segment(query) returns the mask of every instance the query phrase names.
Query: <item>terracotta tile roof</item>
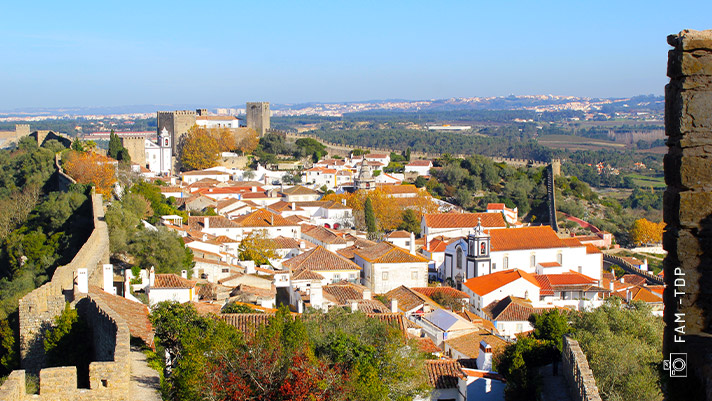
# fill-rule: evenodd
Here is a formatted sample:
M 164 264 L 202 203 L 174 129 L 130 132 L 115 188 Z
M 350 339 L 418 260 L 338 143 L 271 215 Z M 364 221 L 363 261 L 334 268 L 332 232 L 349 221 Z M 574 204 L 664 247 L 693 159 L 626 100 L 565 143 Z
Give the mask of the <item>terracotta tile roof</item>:
M 428 259 L 424 258 L 423 256 L 410 254 L 409 252 L 388 242 L 380 242 L 373 246 L 365 248 L 352 250 L 354 253 L 370 263 L 427 263 Z
M 272 210 L 277 212 L 290 211 L 302 211 L 303 209 L 297 205 L 295 204 L 293 209 L 293 203 L 297 203 L 295 202 L 288 202 L 281 200 L 279 201 L 274 203 L 268 206 L 268 208 Z
M 271 319 L 274 315 L 265 313 L 248 313 L 250 314 L 241 313 L 239 314 L 219 314 L 216 318 L 232 326 L 249 338 L 253 337 L 261 326 L 265 326 L 269 324 Z
M 424 214 L 425 224 L 431 228 L 460 228 L 473 227 L 477 226 L 479 219 L 483 227 L 490 228 L 505 228 L 506 224 L 501 213 L 434 213 L 432 214 Z
M 355 270 L 362 270 L 359 266 L 351 261 L 335 253 L 331 252 L 320 246 L 317 247 L 285 261 L 281 264 L 294 272 L 298 270 L 305 269 L 315 271 Z
M 416 287 L 410 288 L 413 290 L 428 297 L 432 298 L 435 293 L 438 293 L 456 298 L 465 298 L 469 299 L 469 296 L 465 293 L 456 289 L 451 287 L 444 286 L 442 287 Z
M 547 267 L 562 267 L 560 266 L 562 265 L 557 262 L 540 262 L 539 265 L 546 268 Z
M 209 228 L 235 228 L 240 227 L 232 221 L 223 216 L 188 216 L 188 226 L 189 230 L 202 231 L 205 227 L 205 219 L 208 219 Z
M 432 166 L 432 161 L 428 160 L 412 160 L 405 166 L 416 167 L 423 167 Z
M 419 337 L 414 340 L 417 342 L 418 347 L 421 352 L 429 353 L 433 353 L 433 354 L 442 352 L 442 349 L 436 345 L 429 337 Z
M 532 274 L 526 272 L 518 269 L 514 269 L 512 270 L 506 270 L 482 276 L 471 278 L 465 281 L 464 285 L 478 295 L 483 296 L 503 286 L 519 279 L 523 279 L 528 281 L 539 288 L 539 283 Z
M 501 353 L 508 344 L 507 341 L 485 330 L 475 332 L 456 337 L 445 341 L 448 346 L 463 354 L 468 358 L 477 359 L 480 349 L 480 342 L 484 341 L 492 347 L 493 356 Z
M 315 195 L 318 193 L 317 192 L 311 189 L 298 185 L 288 188 L 287 188 L 280 190 L 280 193 L 284 195 Z
M 410 238 L 410 232 L 403 230 L 396 230 L 386 235 L 386 238 Z
M 589 254 L 602 254 L 602 252 L 599 248 L 594 245 L 590 244 L 585 244 L 586 248 L 586 253 Z
M 536 310 L 528 300 L 519 297 L 507 296 L 501 300 L 493 302 L 483 308 L 483 312 L 493 321 L 527 321 L 530 315 L 536 312 Z
M 500 251 L 530 249 L 560 248 L 569 247 L 565 240 L 560 239 L 550 226 L 537 226 L 531 227 L 512 228 L 500 230 L 489 230 L 488 232 L 491 238 L 491 251 Z M 584 246 L 579 243 L 577 246 Z
M 634 274 L 624 274 L 622 277 L 624 283 L 636 285 L 641 285 L 645 284 L 646 280 L 644 277 Z
M 302 227 L 302 235 L 304 235 L 326 244 L 348 244 L 337 232 L 322 226 L 317 226 L 305 224 Z
M 456 360 L 426 360 L 426 369 L 430 386 L 436 389 L 449 389 L 458 387 L 459 378 L 465 378 L 465 375 L 459 364 Z
M 486 209 L 489 210 L 504 210 L 506 206 L 505 205 L 504 203 L 488 203 Z
M 206 302 L 192 302 L 191 300 L 190 304 L 200 315 L 204 315 L 213 314 L 217 315 L 221 312 L 222 304 L 218 303 Z
M 306 269 L 300 269 L 295 272 L 292 276 L 292 280 L 324 280 L 324 277 L 318 273 L 314 271 Z
M 406 311 L 412 310 L 422 305 L 427 304 L 432 308 L 440 308 L 438 304 L 427 296 L 415 291 L 412 289 L 401 285 L 398 287 L 393 289 L 385 294 L 388 300 L 397 299 L 399 309 Z
M 474 368 L 469 369 L 464 367 L 463 371 L 467 376 L 471 377 L 486 378 L 496 380 L 503 382 L 506 382 L 505 378 L 501 374 L 494 372 L 488 372 L 474 369 Z
M 241 284 L 229 293 L 231 297 L 242 295 L 252 295 L 258 298 L 263 299 L 267 299 L 274 298 L 276 294 L 276 289 L 273 284 L 270 289 L 265 288 L 247 285 L 245 284 Z
M 188 289 L 196 287 L 196 281 L 192 280 L 185 279 L 175 274 L 155 274 L 155 279 L 154 284 L 151 288 L 174 289 Z
M 458 315 L 464 318 L 468 321 L 478 326 L 482 327 L 489 332 L 499 333 L 492 322 L 477 315 L 473 313 L 466 309 L 460 312 L 457 312 Z
M 537 281 L 540 285 L 540 296 L 554 295 L 554 291 L 583 291 L 608 292 L 608 290 L 598 286 L 598 281 L 592 278 L 577 272 L 571 271 L 570 272 L 558 274 L 534 275 Z
M 299 225 L 305 222 L 309 222 L 309 219 L 305 217 L 296 215 L 291 215 L 293 216 L 286 217 L 285 219 L 294 225 Z
M 380 314 L 391 313 L 390 308 L 386 306 L 381 302 L 377 300 L 373 299 L 369 299 L 367 300 L 358 300 L 357 303 L 358 310 L 364 313 L 369 314 Z
M 354 250 L 370 247 L 377 244 L 374 242 L 358 238 L 355 241 L 354 245 L 337 250 L 336 252 L 342 256 L 348 259 L 354 259 Z
M 633 265 L 639 265 L 643 264 L 643 261 L 640 261 L 639 259 L 632 257 L 620 257 L 620 258 L 629 263 Z
M 645 302 L 648 303 L 662 303 L 662 296 L 655 292 L 653 292 L 642 286 L 638 285 L 633 286 L 613 293 L 611 294 L 621 298 L 625 301 L 627 298 L 627 292 L 630 291 L 632 300 Z
M 266 227 L 289 226 L 294 226 L 295 224 L 281 216 L 282 215 L 272 213 L 265 209 L 259 209 L 247 215 L 240 216 L 232 221 L 239 227 Z
M 289 249 L 300 248 L 300 244 L 304 243 L 306 249 L 310 249 L 316 247 L 316 245 L 309 241 L 305 240 L 299 240 L 292 238 L 281 236 L 277 236 L 279 237 L 272 238 L 271 241 L 274 245 L 276 249 Z
M 240 196 L 242 200 L 253 199 L 266 199 L 273 198 L 264 192 L 245 192 L 240 195 Z
M 421 190 L 414 185 L 410 184 L 405 184 L 403 185 L 392 185 L 384 186 L 380 187 L 381 191 L 387 194 L 402 194 L 419 193 Z
M 579 240 L 578 238 L 568 237 L 566 238 L 561 238 L 562 243 L 567 247 L 579 247 L 584 246 Z M 546 226 L 544 227 L 549 227 L 550 229 L 550 226 Z
M 154 331 L 151 323 L 149 319 L 149 308 L 144 304 L 135 302 L 119 296 L 107 293 L 98 287 L 89 286 L 89 297 L 101 300 L 112 310 L 124 319 L 128 326 L 131 335 L 142 339 L 149 347 L 154 348 Z
M 441 236 L 439 236 L 429 241 L 428 246 L 425 250 L 432 253 L 437 252 L 445 252 L 446 248 L 447 248 L 448 242 Z
M 350 301 L 363 299 L 363 292 L 368 289 L 362 285 L 352 284 L 345 281 L 337 283 L 324 285 L 322 288 L 324 296 L 329 298 L 338 305 L 348 305 Z
M 405 329 L 415 326 L 415 328 L 419 328 L 418 326 L 411 322 L 400 313 L 367 313 L 366 316 L 368 317 L 377 319 L 381 321 L 402 332 L 405 338 L 407 338 L 407 330 Z

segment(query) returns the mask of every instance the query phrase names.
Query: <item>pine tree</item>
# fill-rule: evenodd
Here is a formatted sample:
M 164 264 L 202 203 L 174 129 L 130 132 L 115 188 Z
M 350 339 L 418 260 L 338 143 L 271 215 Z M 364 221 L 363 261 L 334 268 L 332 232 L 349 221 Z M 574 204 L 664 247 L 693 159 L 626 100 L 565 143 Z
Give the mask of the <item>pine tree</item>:
M 374 211 L 372 203 L 370 198 L 367 198 L 365 203 L 364 210 L 365 221 L 367 228 L 367 233 L 375 233 L 377 230 Z

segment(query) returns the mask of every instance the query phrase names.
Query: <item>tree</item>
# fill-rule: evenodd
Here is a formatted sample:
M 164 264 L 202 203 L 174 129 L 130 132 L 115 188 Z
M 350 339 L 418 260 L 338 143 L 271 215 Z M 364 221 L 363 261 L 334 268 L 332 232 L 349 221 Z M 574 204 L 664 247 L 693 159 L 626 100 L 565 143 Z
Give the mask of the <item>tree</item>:
M 78 371 L 78 377 L 81 385 L 88 385 L 89 364 L 91 361 L 91 348 L 87 349 L 87 346 L 91 347 L 89 327 L 84 319 L 80 317 L 75 309 L 71 309 L 69 303 L 66 303 L 65 308 L 61 314 L 55 318 L 54 325 L 45 335 L 43 342 L 44 349 L 47 356 L 48 365 L 51 367 L 58 366 L 76 366 Z
M 268 235 L 266 231 L 262 230 L 256 230 L 249 233 L 241 242 L 239 246 L 239 260 L 250 260 L 254 261 L 256 265 L 270 264 L 269 259 L 273 259 L 278 257 L 275 243 Z
M 157 273 L 175 273 L 180 274 L 182 270 L 187 270 L 189 278 L 192 276 L 192 269 L 194 264 L 192 252 L 189 248 L 185 247 L 183 241 L 175 232 L 164 227 L 160 227 L 156 230 L 141 229 L 134 233 L 132 238 L 128 246 L 128 251 L 134 258 L 135 264 L 145 269 L 149 269 L 154 266 Z
M 236 140 L 236 149 L 244 154 L 252 153 L 257 147 L 259 143 L 259 138 L 257 132 L 251 128 L 247 128 Z
M 110 133 L 109 148 L 108 147 L 107 155 L 112 158 L 117 160 L 121 160 L 120 155 L 121 152 L 126 149 L 118 135 L 114 133 L 113 128 Z
M 630 230 L 631 240 L 637 245 L 651 244 L 662 243 L 662 234 L 665 226 L 664 222 L 655 223 L 642 218 L 634 222 Z
M 327 154 L 326 150 L 326 146 L 322 144 L 316 140 L 311 138 L 301 138 L 296 140 L 295 144 L 299 150 L 299 156 L 313 155 L 314 162 L 318 161 Z
M 372 235 L 377 231 L 376 220 L 373 208 L 373 205 L 370 197 L 366 199 L 364 207 L 364 215 L 367 232 Z
M 208 129 L 196 126 L 194 126 L 181 138 L 181 142 L 178 145 L 180 162 L 182 167 L 187 170 L 204 169 L 216 166 L 221 149 L 221 145 L 219 141 Z
M 420 220 L 416 212 L 412 209 L 405 209 L 402 214 L 402 221 L 398 228 L 398 229 L 403 230 L 414 233 L 417 236 L 419 236 L 421 231 Z
M 69 151 L 63 158 L 63 165 L 66 173 L 80 183 L 93 185 L 98 193 L 106 196 L 110 195 L 114 184 L 116 181 L 116 162 L 104 156 L 90 152 L 85 152 Z
M 529 319 L 535 329 L 533 334 L 534 338 L 546 341 L 550 341 L 554 343 L 560 352 L 562 349 L 562 341 L 563 335 L 569 333 L 571 330 L 568 320 L 569 316 L 558 309 L 552 309 L 550 310 L 536 314 L 532 314 Z

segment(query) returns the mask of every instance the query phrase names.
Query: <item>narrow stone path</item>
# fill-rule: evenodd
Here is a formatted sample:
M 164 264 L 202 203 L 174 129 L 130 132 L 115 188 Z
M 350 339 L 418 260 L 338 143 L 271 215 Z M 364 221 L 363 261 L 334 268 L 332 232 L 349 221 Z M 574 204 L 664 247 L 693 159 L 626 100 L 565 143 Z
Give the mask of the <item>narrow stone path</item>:
M 139 348 L 132 347 L 130 354 L 131 360 L 131 384 L 129 396 L 131 400 L 152 401 L 162 401 L 159 391 L 160 387 L 160 377 L 157 371 L 150 368 L 147 363 L 146 357 Z
M 557 376 L 553 376 L 552 364 L 547 365 L 539 368 L 539 372 L 541 383 L 542 384 L 540 397 L 542 401 L 573 401 L 570 396 L 568 387 L 565 379 L 563 375 L 561 363 L 559 363 Z

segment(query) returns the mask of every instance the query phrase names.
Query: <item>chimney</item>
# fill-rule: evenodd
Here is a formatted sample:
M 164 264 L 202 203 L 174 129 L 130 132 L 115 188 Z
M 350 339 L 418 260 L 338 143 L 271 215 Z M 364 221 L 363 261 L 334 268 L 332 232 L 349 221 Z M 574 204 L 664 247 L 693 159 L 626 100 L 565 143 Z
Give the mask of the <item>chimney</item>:
M 103 287 L 104 291 L 111 294 L 115 294 L 116 291 L 113 285 L 113 273 L 114 273 L 112 264 L 103 264 Z
M 393 298 L 392 300 L 391 298 L 391 313 L 398 313 L 398 303 L 397 299 Z
M 185 279 L 189 278 L 187 276 L 187 270 L 181 270 L 181 277 Z
M 490 371 L 492 370 L 492 348 L 486 341 L 482 340 L 479 345 L 479 351 L 477 359 L 477 366 L 479 370 Z
M 252 186 L 251 188 L 251 192 L 255 193 L 256 191 L 257 193 L 257 188 L 256 186 Z
M 88 293 L 88 272 L 87 268 L 81 268 L 77 269 L 77 279 L 76 277 L 77 285 L 77 291 L 81 293 Z
M 356 301 L 352 301 L 351 304 L 351 312 L 355 312 L 358 311 L 358 302 Z
M 209 217 L 204 217 L 203 221 L 204 223 L 204 229 L 209 229 Z
M 609 289 L 612 293 L 614 290 L 614 280 L 610 280 L 609 283 Z
M 291 205 L 291 207 L 293 211 L 296 210 L 296 206 L 295 202 L 292 202 Z
M 414 255 L 415 255 L 415 236 L 413 232 L 411 232 L 410 235 L 410 243 L 409 252 Z
M 305 250 L 306 246 L 305 241 L 301 240 L 299 244 L 299 248 L 303 250 L 304 248 Z
M 153 266 L 150 268 L 149 277 L 149 286 L 152 287 L 154 286 L 155 282 L 155 270 Z
M 629 303 L 631 302 L 632 298 L 632 294 L 630 290 L 626 290 L 626 302 Z

